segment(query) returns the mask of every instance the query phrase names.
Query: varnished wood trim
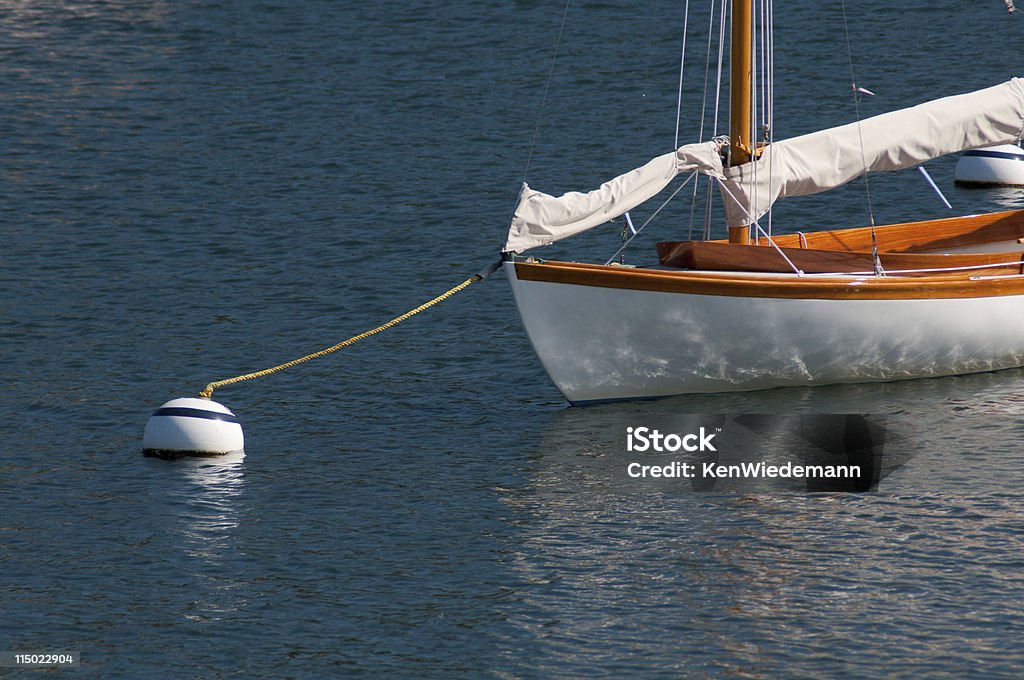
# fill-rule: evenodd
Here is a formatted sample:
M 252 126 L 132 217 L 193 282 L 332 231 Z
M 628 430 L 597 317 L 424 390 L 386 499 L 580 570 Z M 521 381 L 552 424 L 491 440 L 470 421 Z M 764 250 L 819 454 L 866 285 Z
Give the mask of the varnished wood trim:
M 914 252 L 935 251 L 1003 241 L 1013 241 L 1024 237 L 1024 209 L 986 214 L 880 226 L 875 229 L 879 250 L 885 252 Z M 845 251 L 870 251 L 872 247 L 871 227 L 825 231 L 805 231 L 806 247 L 814 249 Z M 772 237 L 780 247 L 801 248 L 800 235 L 796 233 Z M 768 245 L 768 240 L 762 237 L 757 240 L 758 245 Z
M 657 244 L 659 259 L 662 265 L 701 270 L 793 273 L 792 267 L 776 249 L 770 246 L 752 246 L 702 241 L 685 241 L 681 242 L 662 242 Z M 1006 268 L 1006 273 L 1014 273 L 1021 269 L 1021 253 L 1015 251 L 1007 253 L 930 254 L 910 253 L 880 253 L 879 258 L 884 269 L 891 271 L 987 266 L 985 273 L 996 273 Z M 874 262 L 871 252 L 857 252 L 794 248 L 780 248 L 787 258 L 799 269 L 807 273 L 873 272 Z M 920 276 L 936 275 L 940 272 L 912 272 L 905 275 Z
M 740 226 L 736 227 L 729 227 L 729 244 L 746 244 L 750 243 L 750 230 L 749 226 Z
M 1024 277 L 981 280 L 973 280 L 967 276 L 904 277 L 803 277 L 770 275 L 715 274 L 708 272 L 680 272 L 576 263 L 556 262 L 535 263 L 519 262 L 515 264 L 516 275 L 520 280 L 631 290 L 736 297 L 841 300 L 897 300 L 973 298 L 1024 295 Z

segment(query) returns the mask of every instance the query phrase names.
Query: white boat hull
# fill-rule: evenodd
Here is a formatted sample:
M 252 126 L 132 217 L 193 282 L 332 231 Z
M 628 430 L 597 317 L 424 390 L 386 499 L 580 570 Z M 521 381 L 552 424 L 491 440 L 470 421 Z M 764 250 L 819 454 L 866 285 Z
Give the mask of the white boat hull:
M 699 393 L 758 390 L 777 387 L 884 381 L 982 372 L 1024 365 L 1024 295 L 927 299 L 804 299 L 698 294 L 617 288 L 520 279 L 512 262 L 504 265 L 527 335 L 547 373 L 564 396 L 573 403 Z

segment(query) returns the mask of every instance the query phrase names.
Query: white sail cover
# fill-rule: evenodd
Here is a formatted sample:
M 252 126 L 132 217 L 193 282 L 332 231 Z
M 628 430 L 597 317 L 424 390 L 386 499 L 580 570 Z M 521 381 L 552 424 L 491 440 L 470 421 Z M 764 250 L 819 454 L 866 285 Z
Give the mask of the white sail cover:
M 537 246 L 545 245 L 600 225 L 621 215 L 651 198 L 662 190 L 680 173 L 698 171 L 722 177 L 722 163 L 715 142 L 685 145 L 675 151 L 657 157 L 642 167 L 614 178 L 590 193 L 570 192 L 557 198 L 531 189 L 524 183 L 509 231 L 504 251 L 518 253 Z
M 1018 143 L 1024 133 L 1024 79 L 1014 78 L 1006 83 L 971 93 L 944 98 L 850 124 L 774 143 L 768 146 L 758 161 L 725 169 L 724 196 L 729 227 L 747 224 L 766 213 L 777 198 L 813 194 L 845 184 L 865 172 L 894 171 L 912 167 L 937 157 L 971 148 Z
M 723 169 L 716 142 L 687 145 L 607 182 L 590 193 L 571 192 L 557 198 L 523 186 L 503 251 L 517 253 L 571 236 L 614 219 L 660 192 L 681 172 L 696 171 L 718 178 L 722 182 L 728 226 L 747 225 L 765 213 L 778 198 L 811 194 L 837 187 L 867 172 L 893 171 L 912 167 L 933 158 L 971 148 L 1017 143 L 1024 133 L 1024 81 L 1017 77 L 1000 85 L 964 95 L 952 96 L 846 125 L 774 143 L 768 146 L 756 162 Z

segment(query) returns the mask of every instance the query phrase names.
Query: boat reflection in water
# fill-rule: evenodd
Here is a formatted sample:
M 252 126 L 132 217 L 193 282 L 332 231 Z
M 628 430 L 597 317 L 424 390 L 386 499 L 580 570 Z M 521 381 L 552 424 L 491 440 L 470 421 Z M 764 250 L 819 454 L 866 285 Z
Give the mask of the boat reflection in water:
M 924 380 L 675 397 L 659 400 L 626 402 L 565 409 L 553 415 L 537 442 L 531 487 L 534 494 L 563 489 L 582 504 L 582 491 L 597 495 L 646 492 L 675 493 L 702 490 L 724 492 L 882 491 L 887 493 L 960 492 L 964 489 L 997 493 L 1006 489 L 1007 475 L 1015 477 L 1020 470 L 1017 446 L 1024 403 L 1020 390 L 1024 369 Z M 664 465 L 674 462 L 694 464 L 708 462 L 725 465 L 856 464 L 872 469 L 868 478 L 849 484 L 842 479 L 752 478 L 632 478 L 627 471 L 629 464 Z M 639 437 L 629 451 L 628 429 L 645 427 L 666 434 L 698 433 L 701 427 L 714 434 L 715 451 L 664 453 L 638 450 Z M 914 457 L 916 465 L 904 467 Z
M 902 658 L 910 674 L 922 668 L 941 676 L 949 666 L 951 644 L 962 658 L 995 665 L 992 647 L 962 640 L 962 626 L 983 599 L 975 584 L 1002 583 L 1019 552 L 1019 498 L 1012 490 L 1024 485 L 1020 459 L 1023 369 L 927 380 L 680 397 L 562 409 L 541 426 L 530 457 L 523 461 L 523 482 L 500 489 L 516 539 L 502 553 L 514 591 L 507 598 L 512 637 L 530 649 L 529 673 L 542 676 L 583 675 L 614 656 L 622 675 L 641 674 L 654 663 L 673 677 L 832 677 L 838 664 L 855 677 L 887 677 Z M 723 429 L 714 439 L 719 463 L 821 459 L 837 462 L 873 460 L 877 493 L 808 493 L 808 483 L 790 479 L 716 479 L 702 487 L 689 479 L 634 479 L 625 472 L 630 462 L 694 461 L 713 452 L 674 455 L 627 451 L 627 428 L 647 427 L 684 435 L 703 427 Z M 821 651 L 822 631 L 837 631 L 835 638 L 855 641 L 843 658 Z M 971 594 L 948 610 L 951 591 L 958 587 Z M 889 655 L 877 655 L 878 635 L 884 635 Z M 803 416 L 814 409 L 841 415 Z

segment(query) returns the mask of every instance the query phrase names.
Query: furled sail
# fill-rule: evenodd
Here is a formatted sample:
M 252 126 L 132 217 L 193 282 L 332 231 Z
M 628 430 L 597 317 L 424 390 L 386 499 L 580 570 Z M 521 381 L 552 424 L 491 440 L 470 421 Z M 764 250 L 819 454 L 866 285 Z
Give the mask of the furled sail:
M 971 148 L 1019 142 L 1024 132 L 1024 80 L 1015 78 L 1005 83 L 971 93 L 948 97 L 834 128 L 774 143 L 768 146 L 757 161 L 725 169 L 724 196 L 729 227 L 747 224 L 766 213 L 777 198 L 812 194 L 840 186 L 867 172 L 892 171 L 908 168 L 937 157 Z
M 588 193 L 572 192 L 556 197 L 532 190 L 524 183 L 509 231 L 504 251 L 517 253 L 571 236 L 602 224 L 621 215 L 651 198 L 661 191 L 680 173 L 697 171 L 722 177 L 722 164 L 716 142 L 685 145 L 675 151 L 657 157 L 645 165 L 606 182 L 599 188 Z
M 778 198 L 811 194 L 837 187 L 867 172 L 894 171 L 911 167 L 934 158 L 972 148 L 1019 142 L 1024 132 L 1024 80 L 1016 78 L 1000 85 L 966 94 L 949 97 L 846 125 L 774 143 L 765 148 L 758 161 L 723 169 L 717 141 L 687 145 L 611 180 L 589 193 L 569 192 L 557 198 L 523 186 L 503 251 L 517 253 L 571 236 L 616 218 L 659 193 L 680 173 L 697 171 L 718 178 L 723 184 L 728 226 L 745 225 L 764 214 Z

